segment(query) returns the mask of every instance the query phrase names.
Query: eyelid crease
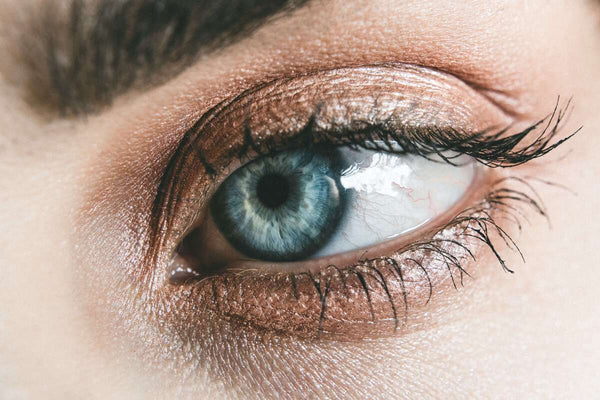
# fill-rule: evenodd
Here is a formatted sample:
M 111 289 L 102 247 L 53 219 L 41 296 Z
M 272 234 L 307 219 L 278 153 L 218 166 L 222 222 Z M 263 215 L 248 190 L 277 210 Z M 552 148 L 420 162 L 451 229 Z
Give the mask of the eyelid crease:
M 530 113 L 525 110 L 516 97 L 509 92 L 496 88 L 490 85 L 486 85 L 477 82 L 473 79 L 469 79 L 468 75 L 446 69 L 438 68 L 422 64 L 409 64 L 421 68 L 426 68 L 439 73 L 451 76 L 462 81 L 476 92 L 480 93 L 491 103 L 510 119 L 517 120 Z M 388 64 L 393 65 L 393 63 Z

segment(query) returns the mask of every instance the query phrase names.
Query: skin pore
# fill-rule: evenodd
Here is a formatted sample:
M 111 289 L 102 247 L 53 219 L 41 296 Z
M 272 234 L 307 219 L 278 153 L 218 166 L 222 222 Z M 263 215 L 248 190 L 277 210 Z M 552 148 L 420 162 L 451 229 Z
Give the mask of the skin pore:
M 600 168 L 596 160 L 600 142 L 594 130 L 600 126 L 600 28 L 593 4 L 583 1 L 470 0 L 466 1 L 318 0 L 269 22 L 224 48 L 201 57 L 181 73 L 155 86 L 121 93 L 110 106 L 85 116 L 63 118 L 30 100 L 28 69 L 23 67 L 22 26 L 14 21 L 28 21 L 28 8 L 19 0 L 3 0 L 0 15 L 0 177 L 0 398 L 432 398 L 541 398 L 590 397 L 600 389 L 597 377 L 600 343 L 594 331 L 600 327 L 597 297 L 600 273 L 595 267 L 598 198 L 597 178 Z M 520 128 L 550 114 L 559 96 L 573 99 L 573 110 L 562 129 L 561 138 L 584 126 L 582 132 L 547 156 L 515 168 L 513 173 L 564 184 L 568 190 L 542 184 L 536 187 L 549 213 L 551 224 L 532 214 L 521 232 L 511 232 L 527 259 L 524 264 L 517 253 L 502 253 L 516 274 L 504 273 L 491 254 L 483 253 L 471 266 L 463 288 L 439 291 L 406 333 L 350 342 L 242 337 L 232 327 L 198 319 L 182 320 L 167 298 L 151 297 L 132 271 L 139 263 L 139 236 L 147 224 L 159 180 L 179 143 L 198 118 L 220 102 L 262 83 L 310 72 L 389 63 L 421 66 L 456 79 L 476 100 L 465 124 L 484 124 L 483 118 Z M 447 103 L 467 103 L 457 90 L 438 91 Z M 156 273 L 153 284 L 162 285 L 163 274 Z

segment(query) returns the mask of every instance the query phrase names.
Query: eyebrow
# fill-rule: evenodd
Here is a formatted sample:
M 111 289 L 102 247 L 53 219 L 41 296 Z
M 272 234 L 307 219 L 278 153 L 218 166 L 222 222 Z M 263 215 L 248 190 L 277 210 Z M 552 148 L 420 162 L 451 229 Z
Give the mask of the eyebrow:
M 89 114 L 109 106 L 117 96 L 133 89 L 144 89 L 166 82 L 205 55 L 227 46 L 247 35 L 276 16 L 281 16 L 305 5 L 310 0 L 73 0 L 62 10 L 51 0 L 38 16 L 36 36 L 40 41 L 39 49 L 44 54 L 34 56 L 29 64 L 37 69 L 32 86 L 33 98 L 45 108 L 53 108 L 63 116 Z

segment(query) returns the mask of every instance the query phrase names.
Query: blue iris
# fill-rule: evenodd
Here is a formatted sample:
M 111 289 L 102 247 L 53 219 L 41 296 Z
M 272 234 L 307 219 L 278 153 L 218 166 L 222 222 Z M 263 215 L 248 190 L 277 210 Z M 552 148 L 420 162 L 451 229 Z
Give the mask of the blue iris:
M 340 182 L 339 154 L 334 150 L 325 151 L 301 149 L 283 152 L 259 158 L 238 169 L 223 182 L 211 201 L 211 214 L 217 226 L 228 241 L 239 251 L 250 257 L 268 261 L 288 261 L 299 260 L 310 256 L 323 246 L 335 231 L 345 208 L 344 192 Z

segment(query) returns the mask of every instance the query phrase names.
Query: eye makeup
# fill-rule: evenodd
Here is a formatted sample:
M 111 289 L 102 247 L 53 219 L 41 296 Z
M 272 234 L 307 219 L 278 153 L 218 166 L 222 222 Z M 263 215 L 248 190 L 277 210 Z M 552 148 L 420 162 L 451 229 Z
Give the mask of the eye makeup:
M 455 77 L 420 67 L 400 65 L 377 66 L 324 71 L 266 83 L 220 103 L 204 114 L 185 136 L 176 156 L 171 161 L 163 178 L 155 204 L 154 223 L 162 207 L 172 207 L 165 212 L 178 216 L 161 228 L 182 233 L 189 229 L 190 220 L 198 219 L 197 212 L 223 179 L 232 172 L 232 168 L 257 156 L 304 145 L 321 139 L 336 145 L 349 145 L 369 141 L 374 143 L 381 138 L 377 131 L 401 133 L 395 138 L 390 138 L 414 154 L 413 143 L 435 146 L 436 129 L 445 131 L 439 137 L 458 142 L 466 142 L 453 130 L 458 127 L 466 132 L 477 132 L 493 126 L 510 124 L 512 120 L 483 96 Z M 316 132 L 327 132 L 327 139 L 310 137 Z M 451 143 L 448 147 L 453 149 L 459 143 Z M 173 198 L 184 199 L 178 203 Z M 183 209 L 176 204 L 186 204 Z
M 468 274 L 465 264 L 478 259 L 482 250 L 487 247 L 506 271 L 510 271 L 499 252 L 500 246 L 519 251 L 508 234 L 496 221 L 507 218 L 518 223 L 523 206 L 545 216 L 544 210 L 531 184 L 520 178 L 511 177 L 489 167 L 514 167 L 546 154 L 565 140 L 553 141 L 564 113 L 556 110 L 546 118 L 517 133 L 509 133 L 511 118 L 457 78 L 416 66 L 384 65 L 324 71 L 266 83 L 225 101 L 208 111 L 186 134 L 165 171 L 153 209 L 153 234 L 146 263 L 152 275 L 158 273 L 152 266 L 167 265 L 171 280 L 164 289 L 186 321 L 214 319 L 241 327 L 244 331 L 272 335 L 289 335 L 306 339 L 327 338 L 342 340 L 393 334 L 401 328 L 411 306 L 426 306 L 435 289 L 459 286 Z M 241 165 L 261 157 L 301 148 L 313 151 L 323 145 L 393 154 L 409 154 L 452 166 L 460 164 L 464 154 L 478 164 L 476 177 L 466 195 L 446 212 L 417 231 L 376 246 L 372 250 L 282 264 L 271 260 L 262 261 L 236 253 L 228 241 L 214 235 L 204 238 L 199 257 L 190 257 L 189 240 L 208 218 L 208 205 L 225 179 Z M 234 255 L 233 260 L 218 260 L 219 267 L 209 266 L 218 258 L 219 250 Z

